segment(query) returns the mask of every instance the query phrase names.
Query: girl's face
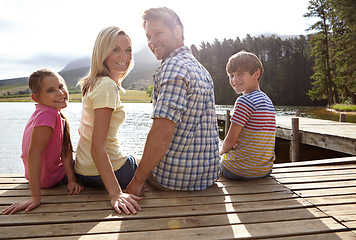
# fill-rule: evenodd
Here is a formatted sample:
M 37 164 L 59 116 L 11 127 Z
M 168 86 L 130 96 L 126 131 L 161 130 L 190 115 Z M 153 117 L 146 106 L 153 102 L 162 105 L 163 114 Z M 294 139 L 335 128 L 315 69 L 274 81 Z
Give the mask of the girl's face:
M 68 91 L 64 83 L 56 76 L 47 76 L 42 80 L 41 85 L 41 89 L 39 94 L 32 94 L 32 96 L 33 100 L 37 102 L 39 104 L 45 105 L 56 109 L 59 110 L 66 107 L 69 98 Z
M 105 60 L 104 62 L 107 67 L 108 67 L 110 74 L 109 74 L 112 79 L 116 81 L 118 81 L 119 77 L 126 72 L 128 68 L 132 58 L 132 54 L 131 43 L 128 37 L 123 34 L 119 34 L 117 38 L 116 44 L 114 49 L 113 50 Z

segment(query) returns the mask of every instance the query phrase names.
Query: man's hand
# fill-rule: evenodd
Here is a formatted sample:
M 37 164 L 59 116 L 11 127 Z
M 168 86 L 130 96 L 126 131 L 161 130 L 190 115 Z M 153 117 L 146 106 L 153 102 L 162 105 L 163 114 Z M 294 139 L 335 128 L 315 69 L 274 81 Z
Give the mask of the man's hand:
M 146 187 L 145 183 L 141 184 L 137 183 L 137 180 L 136 182 L 134 178 L 129 184 L 126 189 L 126 191 L 127 193 L 142 197 L 144 193 Z
M 137 202 L 138 201 L 143 199 L 142 197 L 138 197 L 132 194 L 129 194 L 121 192 L 113 197 L 111 200 L 111 204 L 113 208 L 114 208 L 116 212 L 121 213 L 120 207 L 126 214 L 130 215 L 128 214 L 132 213 L 136 215 L 137 211 L 141 211 L 141 208 Z

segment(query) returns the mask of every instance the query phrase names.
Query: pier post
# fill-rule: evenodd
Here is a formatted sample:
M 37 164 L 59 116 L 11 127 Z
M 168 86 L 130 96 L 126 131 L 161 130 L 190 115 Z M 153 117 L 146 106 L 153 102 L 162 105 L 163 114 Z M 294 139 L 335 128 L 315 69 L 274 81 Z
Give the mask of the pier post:
M 225 130 L 224 128 L 225 131 L 225 136 L 223 137 L 226 137 L 230 126 L 230 110 L 226 110 L 226 111 L 225 128 L 224 126 Z
M 339 122 L 345 122 L 346 120 L 346 114 L 344 113 L 340 113 Z
M 299 137 L 299 118 L 292 118 L 292 126 L 290 151 L 290 158 L 292 162 L 300 161 L 299 160 L 299 142 L 300 144 Z

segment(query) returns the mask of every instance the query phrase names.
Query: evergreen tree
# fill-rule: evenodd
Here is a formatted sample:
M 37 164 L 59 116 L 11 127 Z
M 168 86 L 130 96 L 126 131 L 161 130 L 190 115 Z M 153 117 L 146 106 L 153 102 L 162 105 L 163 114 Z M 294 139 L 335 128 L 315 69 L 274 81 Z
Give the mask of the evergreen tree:
M 315 57 L 315 71 L 312 77 L 314 81 L 312 90 L 309 91 L 309 96 L 313 99 L 327 99 L 329 107 L 334 103 L 334 94 L 332 78 L 331 73 L 331 66 L 330 51 L 329 49 L 331 45 L 330 22 L 330 14 L 331 8 L 328 0 L 310 0 L 309 2 L 308 11 L 310 11 L 303 16 L 308 17 L 316 17 L 320 19 L 308 29 L 313 30 L 319 31 L 314 34 L 310 42 L 313 46 L 311 54 Z
M 356 57 L 356 14 L 355 16 L 356 8 L 356 0 L 339 0 L 337 1 L 331 1 L 331 5 L 334 11 L 334 21 L 332 22 L 333 36 L 333 41 L 335 44 L 335 51 L 334 55 L 335 61 L 335 84 L 341 92 L 341 97 L 344 102 L 350 102 L 356 105 L 355 93 L 356 95 Z

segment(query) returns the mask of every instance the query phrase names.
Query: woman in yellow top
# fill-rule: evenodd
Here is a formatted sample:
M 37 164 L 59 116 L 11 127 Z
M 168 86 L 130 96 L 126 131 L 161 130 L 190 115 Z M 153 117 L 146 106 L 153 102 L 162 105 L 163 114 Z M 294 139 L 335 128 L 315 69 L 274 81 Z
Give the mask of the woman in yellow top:
M 79 128 L 80 137 L 76 153 L 76 162 L 75 169 L 78 179 L 83 185 L 102 188 L 106 188 L 109 193 L 112 207 L 119 213 L 121 213 L 120 207 L 127 214 L 131 213 L 135 214 L 141 209 L 137 201 L 143 199 L 134 195 L 123 193 L 122 188 L 126 188 L 134 175 L 137 167 L 137 162 L 134 157 L 128 155 L 121 151 L 117 137 L 119 128 L 125 118 L 125 113 L 123 110 L 123 106 L 120 100 L 119 89 L 123 80 L 133 67 L 132 52 L 132 44 L 128 35 L 117 27 L 106 27 L 98 35 L 93 50 L 91 62 L 91 67 L 88 75 L 79 81 L 83 96 L 82 101 L 83 105 L 81 122 Z

